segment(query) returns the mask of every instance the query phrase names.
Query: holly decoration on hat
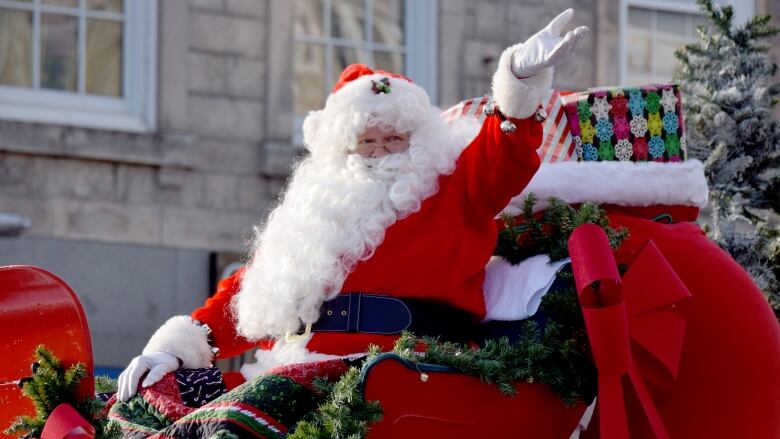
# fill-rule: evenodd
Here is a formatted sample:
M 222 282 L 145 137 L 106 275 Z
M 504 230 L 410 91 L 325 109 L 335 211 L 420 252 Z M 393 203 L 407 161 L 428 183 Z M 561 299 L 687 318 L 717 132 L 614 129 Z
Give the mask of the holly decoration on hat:
M 372 80 L 372 91 L 376 94 L 382 94 L 380 93 L 388 94 L 391 92 L 390 81 L 388 77 L 384 77 L 377 81 Z

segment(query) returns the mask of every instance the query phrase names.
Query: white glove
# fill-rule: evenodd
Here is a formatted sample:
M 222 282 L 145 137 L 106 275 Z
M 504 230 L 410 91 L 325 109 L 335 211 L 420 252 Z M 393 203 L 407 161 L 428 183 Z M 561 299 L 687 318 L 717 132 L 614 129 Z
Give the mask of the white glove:
M 588 26 L 581 26 L 567 33 L 564 37 L 560 36 L 562 31 L 573 17 L 574 10 L 570 8 L 561 13 L 555 18 L 543 29 L 528 39 L 513 55 L 511 65 L 512 71 L 516 77 L 521 79 L 533 76 L 542 70 L 557 64 L 568 56 L 589 30 Z
M 179 368 L 180 360 L 175 356 L 166 352 L 156 352 L 148 354 L 141 355 L 134 358 L 118 378 L 117 395 L 118 400 L 122 402 L 126 402 L 136 394 L 138 389 L 138 384 L 142 376 L 148 371 L 148 373 L 141 386 L 146 387 L 150 386 L 161 380 L 167 374 L 175 371 Z

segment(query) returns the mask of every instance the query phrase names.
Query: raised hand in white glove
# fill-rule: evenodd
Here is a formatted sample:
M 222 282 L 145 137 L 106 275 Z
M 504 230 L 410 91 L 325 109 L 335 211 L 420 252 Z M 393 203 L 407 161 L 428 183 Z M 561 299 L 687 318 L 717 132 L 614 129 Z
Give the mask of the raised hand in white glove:
M 574 10 L 570 8 L 561 13 L 555 18 L 543 29 L 528 39 L 513 55 L 511 65 L 512 71 L 517 78 L 527 78 L 533 76 L 542 70 L 557 64 L 568 56 L 589 30 L 588 26 L 581 26 L 561 36 L 562 31 L 573 17 Z
M 149 371 L 141 386 L 146 387 L 150 386 L 161 380 L 166 374 L 176 371 L 180 366 L 180 360 L 175 356 L 166 352 L 156 352 L 138 356 L 133 359 L 128 366 L 120 375 L 118 379 L 117 394 L 118 401 L 126 402 L 137 393 L 139 381 L 144 374 Z

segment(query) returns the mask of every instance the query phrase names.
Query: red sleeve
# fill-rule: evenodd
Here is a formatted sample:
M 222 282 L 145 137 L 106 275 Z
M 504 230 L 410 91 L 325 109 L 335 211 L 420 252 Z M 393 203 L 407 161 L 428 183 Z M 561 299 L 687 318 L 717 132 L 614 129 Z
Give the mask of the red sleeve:
M 465 173 L 468 201 L 471 206 L 487 209 L 492 217 L 498 214 L 504 209 L 511 199 L 524 189 L 541 164 L 536 149 L 541 145 L 543 128 L 541 123 L 536 121 L 534 117 L 523 119 L 510 119 L 516 126 L 516 131 L 510 134 L 504 133 L 500 128 L 501 121 L 497 115 L 486 117 L 479 134 L 459 157 L 456 171 Z
M 234 322 L 230 312 L 230 303 L 234 295 L 239 292 L 244 267 L 232 275 L 218 282 L 216 293 L 206 301 L 204 305 L 194 311 L 191 315 L 193 319 L 208 325 L 212 331 L 211 335 L 214 346 L 220 349 L 217 359 L 233 357 L 255 347 L 255 343 L 249 341 L 237 334 Z

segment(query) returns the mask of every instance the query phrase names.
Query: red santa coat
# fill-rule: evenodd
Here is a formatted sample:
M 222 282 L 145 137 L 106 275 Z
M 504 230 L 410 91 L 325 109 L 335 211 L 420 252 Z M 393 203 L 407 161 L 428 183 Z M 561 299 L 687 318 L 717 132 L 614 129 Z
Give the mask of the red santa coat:
M 483 292 L 484 268 L 495 246 L 498 231 L 494 218 L 507 204 L 512 197 L 523 189 L 541 164 L 536 151 L 542 140 L 542 125 L 532 118 L 513 120 L 518 129 L 510 135 L 500 130 L 501 119 L 494 115 L 486 119 L 478 135 L 463 151 L 452 174 L 439 177 L 437 193 L 423 201 L 420 210 L 388 227 L 384 240 L 370 259 L 360 263 L 345 281 L 341 292 L 365 292 L 396 297 L 435 300 L 469 312 L 479 319 L 485 314 Z M 214 343 L 220 350 L 218 357 L 226 358 L 242 353 L 255 345 L 237 335 L 234 322 L 229 313 L 230 300 L 239 291 L 241 271 L 221 282 L 215 295 L 191 314 L 193 319 L 209 325 Z M 317 333 L 308 345 L 309 350 L 331 354 L 345 354 L 364 351 L 370 342 L 388 348 L 396 337 L 369 334 Z

